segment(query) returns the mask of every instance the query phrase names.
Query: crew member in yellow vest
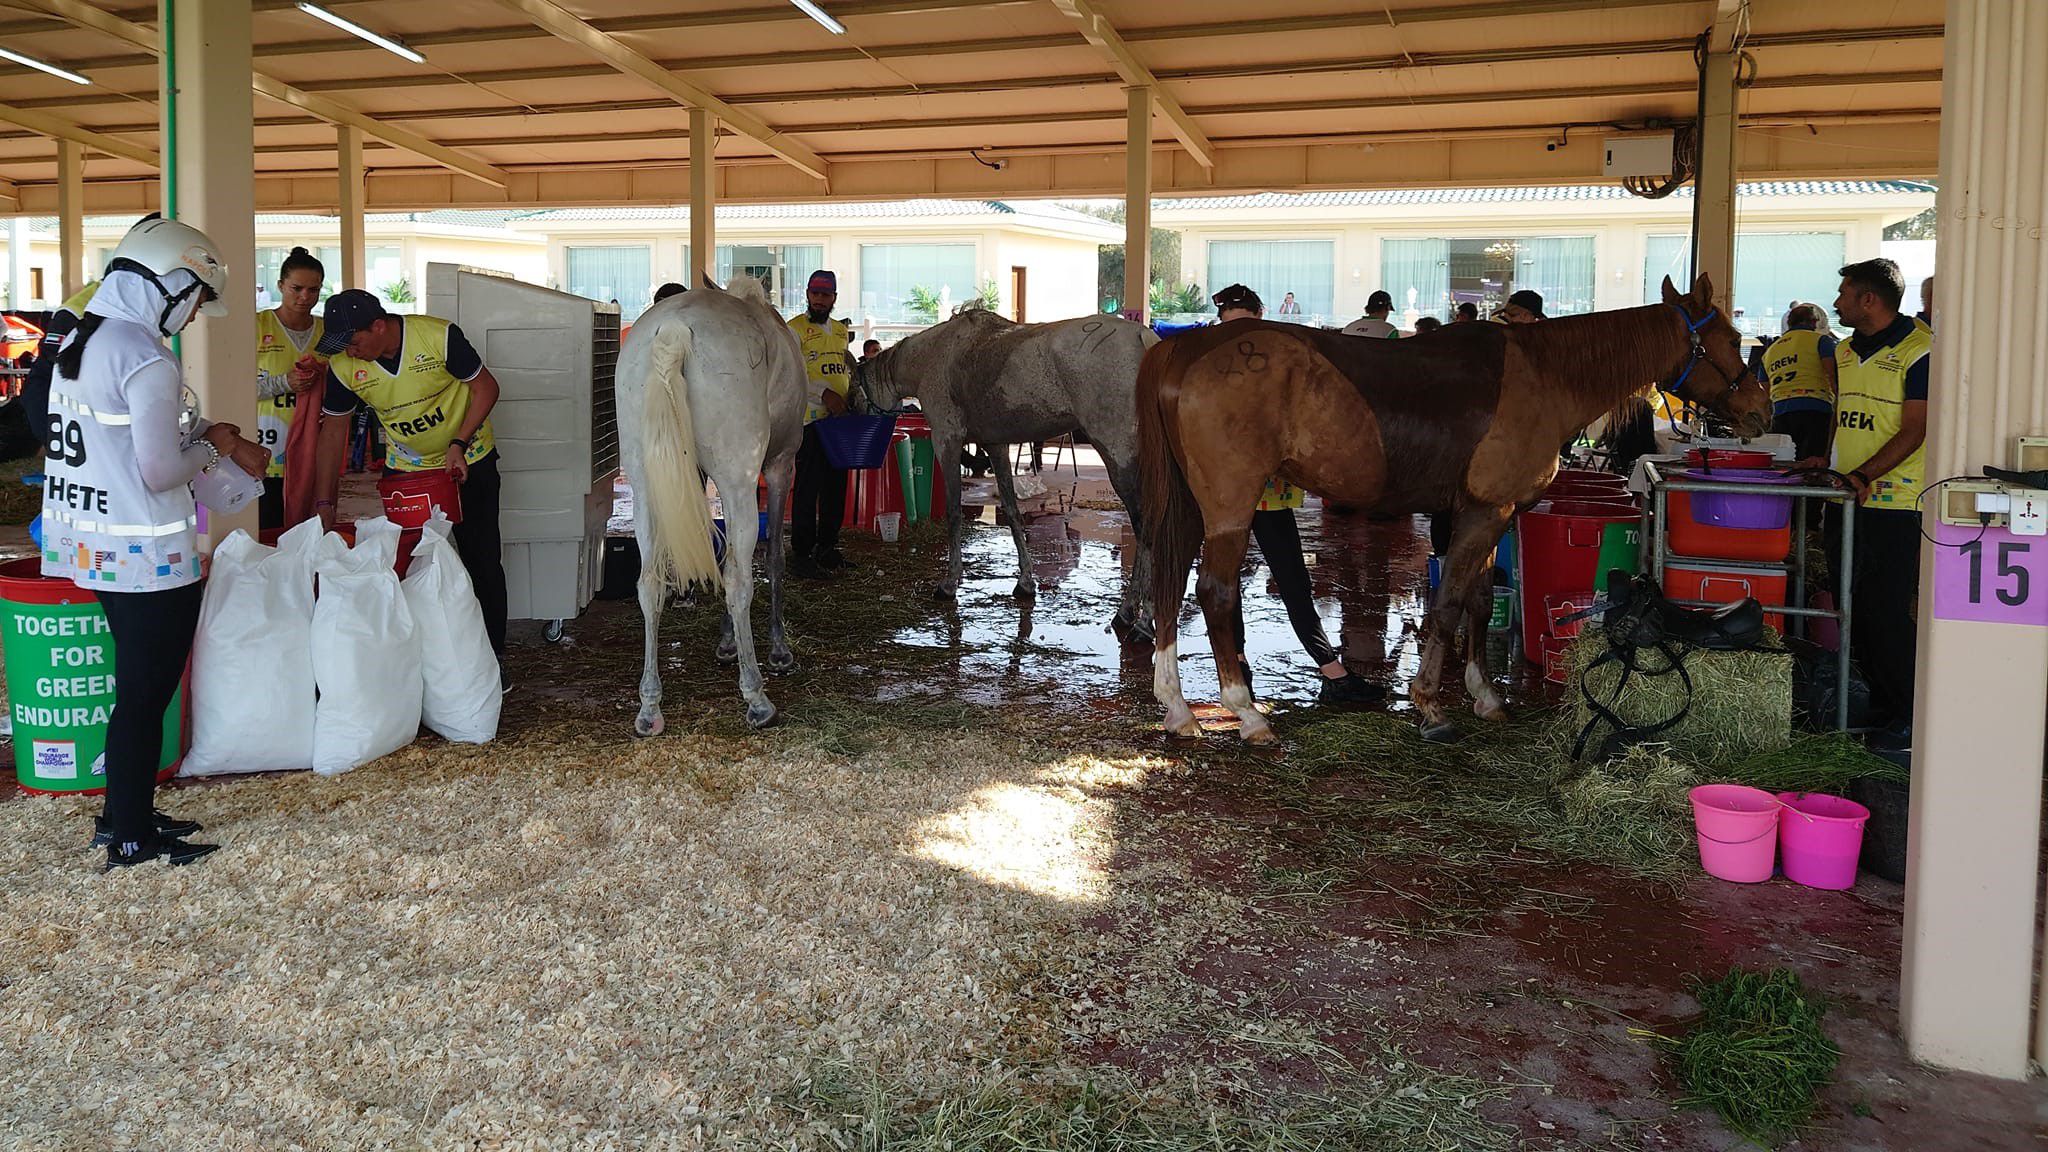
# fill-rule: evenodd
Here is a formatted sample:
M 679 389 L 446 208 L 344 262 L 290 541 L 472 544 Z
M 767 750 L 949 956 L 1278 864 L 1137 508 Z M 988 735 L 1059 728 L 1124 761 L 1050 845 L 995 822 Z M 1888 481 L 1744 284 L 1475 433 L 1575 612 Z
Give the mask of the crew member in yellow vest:
M 1851 572 L 1853 601 L 1851 649 L 1863 670 L 1890 747 L 1910 747 L 1916 649 L 1914 614 L 1918 602 L 1920 531 L 1919 501 L 1925 482 L 1924 445 L 1933 334 L 1900 311 L 1904 281 L 1892 260 L 1875 259 L 1844 267 L 1835 310 L 1853 335 L 1836 348 L 1838 387 L 1832 464 L 1859 499 Z M 1839 526 L 1831 520 L 1831 559 L 1840 564 Z
M 1285 606 L 1291 627 L 1320 672 L 1318 699 L 1320 703 L 1367 703 L 1383 698 L 1384 690 L 1349 671 L 1336 647 L 1330 643 L 1314 602 L 1313 590 L 1300 537 L 1295 511 L 1304 505 L 1305 490 L 1280 477 L 1270 478 L 1252 517 L 1251 532 L 1271 574 L 1274 590 Z M 1256 293 L 1242 284 L 1233 284 L 1213 294 L 1212 301 L 1218 309 L 1219 323 L 1262 318 L 1264 306 Z M 1241 596 L 1235 621 L 1239 651 L 1243 652 L 1245 631 Z M 1248 661 L 1244 669 L 1246 686 L 1252 685 Z
M 380 420 L 387 443 L 385 473 L 445 470 L 460 484 L 461 520 L 453 529 L 454 541 L 475 589 L 493 650 L 502 658 L 507 614 L 506 581 L 501 557 L 499 468 L 489 416 L 500 395 L 500 385 L 460 329 L 444 318 L 387 314 L 375 295 L 352 288 L 332 295 L 324 306 L 324 333 L 316 348 L 328 360 L 323 414 L 347 417 L 366 404 Z M 320 475 L 324 484 L 337 485 L 349 420 L 322 420 Z
M 806 427 L 796 463 L 788 572 L 805 579 L 824 579 L 834 572 L 855 567 L 838 548 L 838 537 L 843 518 L 847 479 L 845 471 L 832 467 L 825 454 L 815 423 L 849 412 L 848 397 L 855 369 L 849 351 L 850 333 L 847 323 L 830 317 L 837 300 L 836 273 L 826 270 L 813 271 L 807 283 L 806 310 L 787 321 L 800 343 L 807 380 Z
M 1831 437 L 1836 389 L 1835 336 L 1827 330 L 1825 312 L 1816 304 L 1800 303 L 1789 310 L 1784 319 L 1785 331 L 1764 350 L 1763 371 L 1773 402 L 1772 432 L 1788 435 L 1793 441 L 1796 456 L 1802 459 L 1826 457 Z
M 323 332 L 322 321 L 313 315 L 324 280 L 324 265 L 304 247 L 294 247 L 282 263 L 277 287 L 281 303 L 275 308 L 259 312 L 257 319 L 257 441 L 271 453 L 271 462 L 263 482 L 263 492 L 259 502 L 259 526 L 264 529 L 285 528 L 284 459 L 287 437 L 298 394 L 294 385 L 295 366 L 315 350 Z

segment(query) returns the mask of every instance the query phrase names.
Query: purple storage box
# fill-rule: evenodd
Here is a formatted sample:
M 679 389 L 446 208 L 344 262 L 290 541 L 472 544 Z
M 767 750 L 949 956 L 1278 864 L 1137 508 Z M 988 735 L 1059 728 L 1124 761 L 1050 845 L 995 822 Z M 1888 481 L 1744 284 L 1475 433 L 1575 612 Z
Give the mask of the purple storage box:
M 1723 528 L 1758 530 L 1772 530 L 1787 527 L 1791 517 L 1793 497 L 1762 494 L 1711 492 L 1692 492 L 1690 504 L 1691 515 L 1696 523 Z M 1769 469 L 1686 469 L 1682 474 L 1688 480 L 1765 485 L 1799 485 L 1804 477 Z

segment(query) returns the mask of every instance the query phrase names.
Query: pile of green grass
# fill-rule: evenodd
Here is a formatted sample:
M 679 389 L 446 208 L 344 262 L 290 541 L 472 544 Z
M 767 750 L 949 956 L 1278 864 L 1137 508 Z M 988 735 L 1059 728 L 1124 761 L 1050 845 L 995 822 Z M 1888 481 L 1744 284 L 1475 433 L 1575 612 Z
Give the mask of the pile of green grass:
M 1697 1021 L 1676 1039 L 1649 1034 L 1664 1049 L 1685 1094 L 1679 1105 L 1712 1107 L 1733 1130 L 1758 1143 L 1769 1144 L 1800 1133 L 1810 1122 L 1821 1090 L 1830 1082 L 1841 1052 L 1820 1028 L 1826 1008 L 1804 989 L 1797 975 L 1785 969 L 1760 972 L 1737 969 L 1716 981 L 1699 983 L 1692 991 L 1703 1009 Z

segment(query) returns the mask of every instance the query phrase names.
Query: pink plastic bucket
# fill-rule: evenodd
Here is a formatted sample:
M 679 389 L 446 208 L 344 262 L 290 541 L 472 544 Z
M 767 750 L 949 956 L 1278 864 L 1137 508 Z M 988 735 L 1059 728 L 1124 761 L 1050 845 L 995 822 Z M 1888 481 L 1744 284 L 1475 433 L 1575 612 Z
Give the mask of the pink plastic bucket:
M 1870 816 L 1869 809 L 1853 801 L 1828 794 L 1784 792 L 1776 797 L 1785 807 L 1780 818 L 1780 841 L 1783 851 L 1783 869 L 1788 879 L 1812 888 L 1834 890 L 1849 889 L 1855 882 L 1865 824 Z
M 1758 883 L 1769 879 L 1773 875 L 1779 836 L 1779 802 L 1768 792 L 1747 786 L 1726 784 L 1696 786 L 1689 793 L 1695 816 L 1696 838 L 1703 868 L 1712 876 L 1735 883 Z

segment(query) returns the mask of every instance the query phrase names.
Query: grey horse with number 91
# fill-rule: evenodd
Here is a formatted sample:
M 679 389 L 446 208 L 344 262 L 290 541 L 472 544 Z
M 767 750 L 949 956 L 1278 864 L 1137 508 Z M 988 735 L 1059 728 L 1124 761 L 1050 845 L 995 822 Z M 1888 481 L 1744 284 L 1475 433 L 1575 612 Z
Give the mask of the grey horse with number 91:
M 946 515 L 950 538 L 950 566 L 939 591 L 948 598 L 956 596 L 962 573 L 963 520 L 960 483 L 950 470 L 969 440 L 989 450 L 1002 506 L 1010 524 L 1019 559 L 1015 593 L 1021 600 L 1035 597 L 1026 532 L 1017 505 L 1009 452 L 1010 445 L 1037 442 L 1080 430 L 1104 461 L 1111 485 L 1128 512 L 1136 539 L 1133 571 L 1127 579 L 1113 626 L 1128 638 L 1141 641 L 1151 636 L 1150 587 L 1151 557 L 1141 526 L 1135 397 L 1136 371 L 1146 349 L 1159 340 L 1147 327 L 1113 315 L 1022 325 L 980 307 L 965 307 L 944 322 L 909 336 L 881 353 L 865 367 L 865 384 L 871 400 L 887 409 L 915 396 L 932 426 L 936 469 L 955 478 L 946 484 Z

